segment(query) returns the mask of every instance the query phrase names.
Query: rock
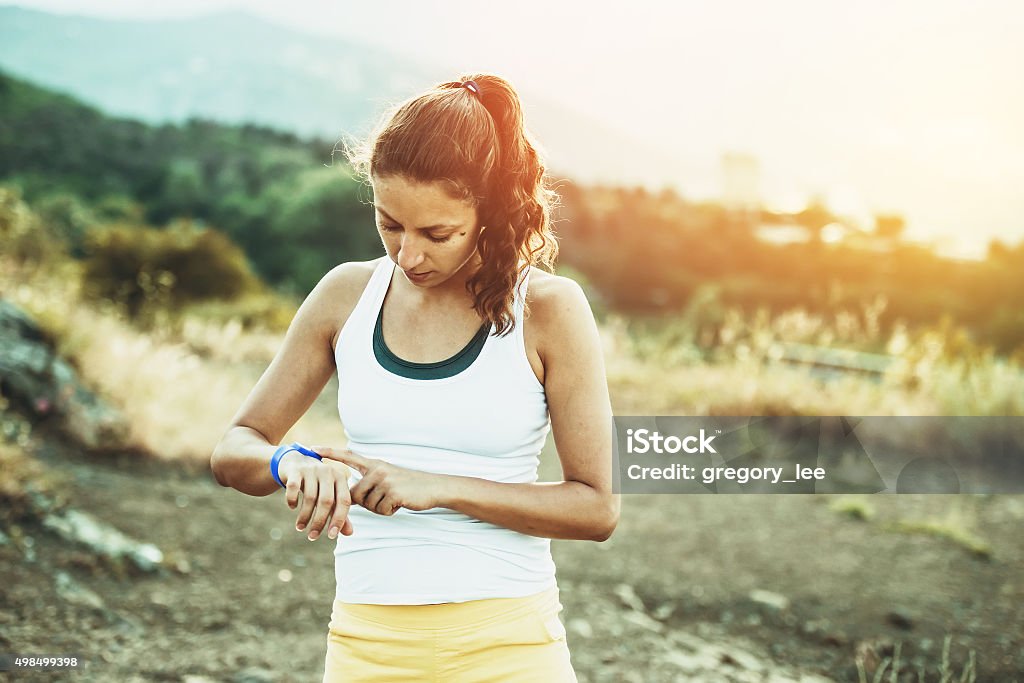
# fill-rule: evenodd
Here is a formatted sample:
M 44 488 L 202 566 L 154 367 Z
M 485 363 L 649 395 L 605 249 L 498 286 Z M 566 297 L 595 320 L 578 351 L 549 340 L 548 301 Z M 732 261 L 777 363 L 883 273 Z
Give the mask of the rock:
M 667 602 L 660 605 L 653 611 L 652 616 L 657 619 L 663 621 L 669 618 L 676 610 L 676 604 L 669 602 Z
M 622 619 L 647 630 L 657 633 L 663 632 L 665 627 L 662 623 L 650 617 L 643 612 L 631 611 L 627 611 L 622 614 Z
M 239 672 L 231 679 L 232 683 L 274 683 L 276 679 L 271 671 L 257 667 L 250 667 Z
M 835 647 L 841 647 L 846 645 L 849 640 L 847 636 L 840 631 L 826 633 L 822 638 L 822 643 Z
M 706 651 L 699 651 L 691 653 L 685 653 L 677 651 L 673 651 L 664 654 L 661 658 L 663 662 L 676 666 L 685 673 L 695 674 L 707 671 L 714 671 L 719 665 L 719 659 L 717 653 Z
M 755 589 L 748 594 L 749 599 L 757 603 L 762 604 L 780 611 L 789 608 L 789 599 L 782 595 L 771 591 Z
M 167 607 L 174 603 L 173 602 L 172 598 L 167 594 L 160 592 L 154 592 L 150 594 L 149 600 L 152 604 Z
M 5 386 L 5 394 L 18 412 L 40 419 L 52 416 L 59 418 L 61 429 L 87 448 L 123 444 L 129 432 L 127 423 L 120 414 L 97 397 L 80 383 L 73 368 L 55 353 L 50 342 L 39 326 L 20 308 L 0 298 L 0 382 Z
M 43 525 L 68 541 L 83 544 L 99 554 L 114 559 L 126 558 L 142 571 L 149 572 L 159 571 L 163 558 L 163 553 L 154 545 L 135 541 L 129 538 L 116 529 L 97 520 L 88 514 L 73 509 L 60 513 L 50 513 L 43 520 Z
M 899 610 L 892 610 L 886 614 L 886 621 L 892 625 L 903 630 L 912 630 L 914 627 L 914 621 L 906 612 Z
M 621 600 L 624 605 L 638 612 L 645 612 L 646 608 L 643 602 L 635 592 L 632 586 L 628 584 L 623 583 L 615 586 L 613 590 L 614 594 Z
M 591 638 L 593 635 L 593 627 L 588 620 L 581 618 L 573 618 L 568 620 L 566 625 L 569 631 L 577 634 L 583 638 Z
M 62 571 L 58 571 L 55 576 L 55 585 L 58 596 L 65 601 L 76 605 L 88 607 L 103 611 L 105 607 L 103 600 L 94 592 L 82 586 L 73 580 L 70 575 Z
M 687 680 L 704 680 L 704 676 L 716 672 L 723 675 L 722 680 L 735 681 L 761 681 L 771 673 L 772 663 L 734 645 L 719 645 L 690 635 L 674 632 L 669 638 L 680 646 L 664 654 L 661 661 L 679 668 L 692 677 Z
M 736 649 L 731 649 L 721 654 L 720 659 L 723 663 L 730 664 L 736 667 L 749 671 L 760 672 L 766 668 L 763 662 L 753 655 L 742 650 Z

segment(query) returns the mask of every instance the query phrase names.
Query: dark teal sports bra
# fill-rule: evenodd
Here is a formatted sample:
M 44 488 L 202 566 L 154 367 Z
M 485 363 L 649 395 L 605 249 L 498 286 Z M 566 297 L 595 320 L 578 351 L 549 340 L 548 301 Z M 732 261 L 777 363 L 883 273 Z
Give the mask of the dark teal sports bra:
M 398 357 L 389 349 L 384 341 L 382 319 L 383 305 L 378 312 L 373 335 L 373 349 L 376 359 L 382 367 L 394 374 L 411 379 L 439 379 L 454 376 L 467 369 L 479 355 L 485 343 L 492 326 L 488 322 L 483 323 L 473 339 L 461 350 L 449 358 L 441 361 L 426 363 L 418 363 L 407 361 Z

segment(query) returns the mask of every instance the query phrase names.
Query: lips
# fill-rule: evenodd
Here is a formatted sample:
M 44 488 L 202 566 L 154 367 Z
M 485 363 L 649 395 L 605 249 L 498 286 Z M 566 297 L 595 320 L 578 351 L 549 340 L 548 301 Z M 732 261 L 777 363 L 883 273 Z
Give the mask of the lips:
M 428 275 L 433 271 L 429 271 L 422 273 L 411 273 L 407 271 L 402 271 L 409 277 L 415 279 L 422 279 Z

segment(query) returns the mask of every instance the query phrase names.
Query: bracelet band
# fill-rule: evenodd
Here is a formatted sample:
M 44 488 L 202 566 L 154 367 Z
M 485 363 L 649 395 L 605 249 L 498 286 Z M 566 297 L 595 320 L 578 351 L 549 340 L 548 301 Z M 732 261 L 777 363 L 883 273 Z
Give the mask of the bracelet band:
M 282 457 L 287 453 L 293 450 L 309 457 L 322 461 L 322 457 L 297 442 L 287 445 L 281 444 L 273 455 L 270 461 L 270 470 L 274 479 L 282 488 L 286 485 L 281 481 L 278 470 L 279 464 Z

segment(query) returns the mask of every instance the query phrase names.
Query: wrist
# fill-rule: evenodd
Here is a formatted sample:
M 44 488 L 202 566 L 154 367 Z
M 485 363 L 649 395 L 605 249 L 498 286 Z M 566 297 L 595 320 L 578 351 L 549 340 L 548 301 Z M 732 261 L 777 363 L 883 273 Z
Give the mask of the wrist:
M 433 502 L 433 507 L 441 507 L 453 510 L 457 510 L 462 499 L 461 488 L 463 477 L 456 475 L 437 474 L 438 480 L 435 488 L 436 492 Z
M 302 445 L 297 442 L 280 445 L 275 451 L 270 460 L 269 466 L 271 475 L 280 486 L 284 487 L 287 485 L 285 479 L 282 478 L 281 466 L 282 462 L 289 454 L 293 453 L 314 458 L 319 461 L 322 461 L 322 457 L 315 452 Z
M 287 485 L 289 476 L 293 467 L 299 463 L 301 458 L 307 457 L 296 451 L 292 450 L 286 452 L 281 457 L 278 464 L 278 474 L 281 481 L 284 485 Z

